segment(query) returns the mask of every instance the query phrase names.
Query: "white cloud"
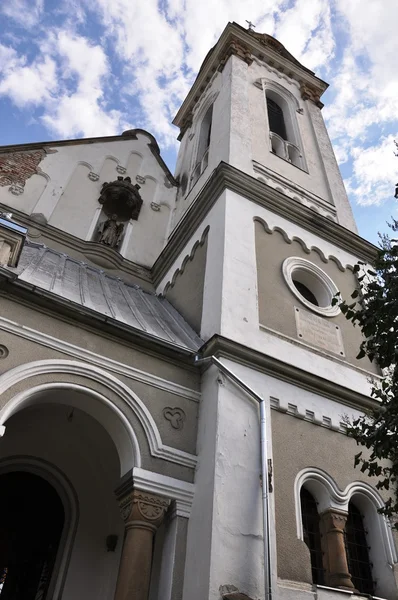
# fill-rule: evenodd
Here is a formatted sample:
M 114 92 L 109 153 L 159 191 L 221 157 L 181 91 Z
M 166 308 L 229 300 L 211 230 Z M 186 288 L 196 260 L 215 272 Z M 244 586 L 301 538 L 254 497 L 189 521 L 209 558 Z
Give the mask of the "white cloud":
M 43 13 L 44 5 L 44 0 L 5 0 L 0 7 L 0 13 L 16 22 L 19 25 L 25 28 L 29 29 L 37 25 Z
M 49 57 L 45 57 L 34 62 L 29 65 L 24 64 L 26 59 L 23 57 L 16 59 L 15 52 L 11 51 L 8 54 L 11 59 L 4 67 L 4 76 L 0 83 L 0 94 L 9 96 L 20 109 L 28 104 L 37 105 L 47 101 L 48 97 L 54 92 L 57 86 L 56 73 L 56 63 Z
M 264 26 L 274 28 L 274 17 L 285 0 L 247 0 L 243 3 L 239 0 L 220 0 L 216 3 L 210 0 L 203 0 L 199 3 L 195 0 L 168 0 L 160 11 L 158 0 L 148 0 L 144 3 L 137 3 L 130 0 L 96 0 L 100 16 L 110 39 L 114 42 L 120 59 L 124 62 L 126 71 L 132 84 L 124 86 L 124 91 L 136 96 L 141 105 L 143 121 L 140 125 L 149 129 L 161 137 L 162 142 L 170 146 L 174 145 L 177 133 L 171 125 L 171 121 L 183 99 L 192 84 L 197 71 L 206 54 L 215 43 L 229 20 L 234 20 L 246 25 L 245 19 L 249 16 L 261 32 Z
M 353 197 L 361 203 L 380 202 L 389 185 L 398 165 L 389 149 L 391 128 L 398 130 L 398 74 L 395 67 L 398 50 L 398 37 L 395 32 L 398 10 L 397 0 L 349 0 L 295 0 L 291 3 L 281 0 L 163 0 L 148 0 L 144 2 L 123 0 L 65 0 L 48 15 L 44 13 L 44 0 L 8 0 L 0 9 L 0 13 L 19 26 L 29 27 L 32 41 L 28 51 L 19 54 L 21 28 L 8 28 L 8 45 L 0 45 L 0 94 L 7 95 L 19 108 L 30 107 L 30 118 L 40 119 L 56 136 L 67 137 L 116 134 L 131 126 L 146 128 L 157 136 L 162 146 L 175 147 L 176 130 L 170 123 L 191 85 L 203 59 L 229 21 L 235 21 L 246 27 L 246 18 L 256 24 L 256 31 L 274 34 L 299 61 L 331 82 L 331 99 L 324 110 L 339 162 L 352 167 L 352 175 L 348 181 Z M 86 33 L 90 22 L 90 37 Z
M 390 135 L 381 139 L 379 144 L 365 148 L 358 146 L 353 147 L 351 151 L 354 160 L 353 165 L 353 175 L 347 182 L 347 186 L 351 195 L 355 198 L 356 202 L 361 205 L 380 204 L 387 198 L 392 196 L 394 191 L 397 178 L 398 165 L 397 164 L 398 159 L 395 155 L 396 148 L 394 142 L 398 135 L 397 132 L 396 136 Z
M 53 47 L 53 53 L 59 58 L 60 70 L 59 78 L 61 82 L 63 91 L 51 102 L 47 102 L 47 111 L 43 118 L 44 123 L 58 135 L 62 137 L 84 135 L 84 136 L 109 135 L 120 133 L 121 112 L 114 109 L 106 110 L 103 98 L 110 72 L 108 60 L 102 47 L 91 43 L 84 37 L 69 33 L 65 31 L 61 31 L 49 39 L 49 47 Z
M 331 27 L 330 16 L 330 2 L 326 0 L 297 0 L 295 4 L 282 15 L 275 32 L 276 37 L 284 44 L 291 53 L 307 67 L 314 69 L 324 65 L 333 57 L 334 41 Z

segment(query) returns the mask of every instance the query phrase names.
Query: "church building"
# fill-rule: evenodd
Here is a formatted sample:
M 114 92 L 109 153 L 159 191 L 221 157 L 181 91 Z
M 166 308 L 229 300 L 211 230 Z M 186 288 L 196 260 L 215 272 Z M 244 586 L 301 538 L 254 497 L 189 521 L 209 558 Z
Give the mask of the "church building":
M 394 530 L 378 511 L 385 501 L 374 480 L 354 468 L 355 442 L 346 436 L 346 417 L 358 416 L 376 403 L 370 397 L 370 377 L 381 377 L 378 367 L 366 359 L 356 360 L 362 336 L 331 301 L 339 291 L 347 300 L 358 285 L 353 268 L 359 260 L 371 264 L 376 248 L 359 236 L 322 115 L 322 96 L 328 85 L 298 61 L 276 39 L 230 22 L 206 57 L 196 79 L 175 118 L 180 144 L 175 175 L 165 165 L 154 136 L 139 128 L 114 136 L 4 146 L 0 153 L 0 600 L 357 600 L 364 597 L 397 599 L 398 563 Z

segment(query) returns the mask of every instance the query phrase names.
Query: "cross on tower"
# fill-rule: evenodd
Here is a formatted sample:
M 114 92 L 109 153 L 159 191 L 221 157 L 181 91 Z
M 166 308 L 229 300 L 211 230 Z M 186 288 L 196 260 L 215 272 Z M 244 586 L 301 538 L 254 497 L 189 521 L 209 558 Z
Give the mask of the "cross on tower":
M 246 21 L 248 24 L 248 28 L 249 30 L 253 30 L 254 27 L 256 27 L 256 25 L 254 25 L 251 21 L 247 20 Z

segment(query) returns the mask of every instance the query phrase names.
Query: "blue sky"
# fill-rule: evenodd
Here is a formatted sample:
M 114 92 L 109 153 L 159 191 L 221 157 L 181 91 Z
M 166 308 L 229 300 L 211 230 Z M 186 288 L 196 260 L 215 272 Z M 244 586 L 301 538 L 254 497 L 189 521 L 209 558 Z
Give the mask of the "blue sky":
M 392 216 L 398 217 L 398 203 L 393 199 L 394 185 L 398 178 L 398 159 L 394 155 L 394 139 L 398 139 L 398 38 L 396 31 L 398 4 L 395 0 L 200 0 L 25 0 L 8 0 L 0 6 L 0 145 L 46 140 L 119 134 L 127 128 L 142 127 L 155 135 L 168 165 L 173 171 L 177 147 L 177 131 L 170 123 L 192 83 L 206 53 L 215 42 L 228 21 L 235 21 L 244 26 L 247 18 L 256 24 L 256 31 L 268 33 L 278 38 L 296 58 L 331 84 L 323 98 L 325 105 L 323 112 L 337 155 L 361 235 L 375 242 L 379 231 L 386 231 L 386 221 Z

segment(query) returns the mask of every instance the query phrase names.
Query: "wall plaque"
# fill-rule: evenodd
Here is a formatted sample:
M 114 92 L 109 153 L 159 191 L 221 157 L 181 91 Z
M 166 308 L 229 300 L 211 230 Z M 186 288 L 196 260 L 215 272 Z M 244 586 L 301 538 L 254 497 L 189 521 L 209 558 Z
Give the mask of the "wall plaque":
M 340 356 L 345 356 L 341 331 L 340 327 L 332 321 L 294 306 L 296 320 L 297 334 L 299 339 L 309 344 Z

